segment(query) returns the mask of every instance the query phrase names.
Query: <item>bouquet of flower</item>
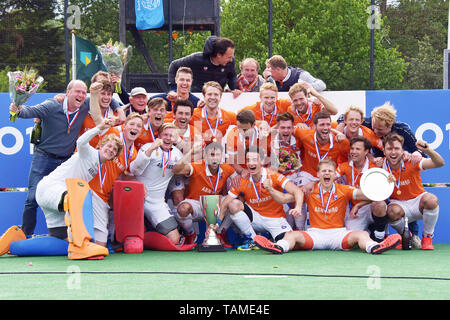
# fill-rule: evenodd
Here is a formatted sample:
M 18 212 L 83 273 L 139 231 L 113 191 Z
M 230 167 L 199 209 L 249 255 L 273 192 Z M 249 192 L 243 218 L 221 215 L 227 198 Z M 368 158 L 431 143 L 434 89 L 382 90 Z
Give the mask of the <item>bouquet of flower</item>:
M 108 72 L 115 74 L 121 79 L 123 71 L 127 62 L 128 62 L 131 56 L 131 46 L 125 47 L 121 42 L 117 42 L 113 43 L 111 38 L 107 43 L 100 46 L 98 48 Z M 122 93 L 121 88 L 120 79 L 115 86 L 115 93 Z
M 44 80 L 42 77 L 37 75 L 37 71 L 32 69 L 26 69 L 23 71 L 16 71 L 7 73 L 9 80 L 9 94 L 12 101 L 18 106 L 23 105 L 38 89 L 42 84 Z M 13 122 L 17 119 L 17 114 L 10 111 L 10 121 Z
M 280 148 L 279 150 L 279 154 L 280 170 L 283 172 L 296 170 L 300 168 L 301 167 L 301 163 L 299 157 L 298 157 L 296 152 L 290 148 Z

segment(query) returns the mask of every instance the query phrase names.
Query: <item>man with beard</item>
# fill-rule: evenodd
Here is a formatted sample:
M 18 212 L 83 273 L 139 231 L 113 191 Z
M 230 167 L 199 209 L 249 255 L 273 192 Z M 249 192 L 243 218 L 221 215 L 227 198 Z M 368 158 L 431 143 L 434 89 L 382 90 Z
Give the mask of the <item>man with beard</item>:
M 303 194 L 297 186 L 284 176 L 274 171 L 263 167 L 263 163 L 265 156 L 263 152 L 257 147 L 250 147 L 246 152 L 246 163 L 250 175 L 248 179 L 242 178 L 238 187 L 232 187 L 225 198 L 222 202 L 220 210 L 220 218 L 222 221 L 228 209 L 232 221 L 247 239 L 244 244 L 237 248 L 239 250 L 248 251 L 256 248 L 253 240 L 256 236 L 256 232 L 269 232 L 272 238 L 276 241 L 283 239 L 285 233 L 292 230 L 286 219 L 286 214 L 281 204 L 275 201 L 272 195 L 267 188 L 267 184 L 270 184 L 272 188 L 282 192 L 285 190 L 287 194 L 291 195 L 295 204 L 294 208 L 289 210 L 289 214 L 296 215 L 300 215 L 303 198 Z M 244 202 L 237 198 L 243 194 Z
M 369 231 L 372 239 L 378 242 L 384 241 L 385 233 L 385 228 L 387 223 L 386 210 L 386 205 L 385 201 L 379 201 L 368 204 L 368 202 L 352 200 L 351 202 L 352 208 L 348 215 L 346 215 L 345 221 L 345 225 L 348 230 L 364 230 Z M 371 143 L 364 136 L 356 136 L 350 140 L 350 146 L 349 161 L 339 164 L 337 171 L 338 177 L 341 177 L 342 183 L 356 188 L 360 188 L 360 180 L 362 175 L 366 171 L 371 168 L 377 167 L 375 163 L 371 162 L 368 157 L 371 147 Z
M 194 222 L 204 221 L 204 217 L 200 204 L 200 196 L 207 195 L 222 195 L 226 193 L 227 182 L 228 178 L 232 178 L 237 175 L 232 166 L 222 162 L 223 150 L 222 145 L 216 142 L 212 142 L 205 147 L 205 160 L 198 163 L 190 162 L 192 152 L 197 152 L 193 149 L 187 154 L 174 166 L 173 171 L 175 174 L 189 176 L 189 183 L 187 189 L 187 194 L 186 199 L 181 202 L 178 206 L 177 217 L 178 222 L 184 230 L 187 244 L 195 242 L 196 236 L 192 224 Z
M 403 156 L 404 151 L 403 147 L 404 139 L 399 134 L 390 133 L 383 140 L 385 157 L 383 161 L 383 168 L 391 173 L 395 179 L 395 187 L 390 199 L 387 211 L 391 226 L 399 233 L 403 234 L 405 224 L 404 217 L 407 217 L 410 222 L 419 220 L 423 220 L 423 224 L 424 228 L 421 243 L 422 250 L 433 250 L 432 240 L 435 226 L 439 215 L 439 208 L 438 199 L 435 195 L 425 191 L 422 184 L 420 171 L 442 167 L 445 163 L 443 158 L 424 141 L 417 141 L 416 145 L 419 150 L 429 156 L 429 158 L 423 159 L 418 163 L 414 163 L 410 160 L 404 161 Z
M 316 113 L 324 111 L 332 115 L 337 115 L 338 111 L 334 104 L 329 100 L 324 97 L 311 86 L 306 83 L 296 83 L 290 88 L 288 93 L 290 98 L 291 104 L 287 111 L 291 113 L 294 117 L 294 126 L 302 128 L 313 128 L 313 120 Z M 315 98 L 316 99 L 310 99 L 310 94 Z

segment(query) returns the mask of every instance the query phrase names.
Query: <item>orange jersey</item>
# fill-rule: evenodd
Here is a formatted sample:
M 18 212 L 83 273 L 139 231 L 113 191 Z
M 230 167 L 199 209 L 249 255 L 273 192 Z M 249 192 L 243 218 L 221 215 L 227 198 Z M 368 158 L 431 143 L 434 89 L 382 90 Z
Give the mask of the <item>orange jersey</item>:
M 360 188 L 360 180 L 363 173 L 364 172 L 368 169 L 372 168 L 377 167 L 375 163 L 371 162 L 366 157 L 366 161 L 362 170 L 362 171 L 358 170 L 358 169 L 353 167 L 353 161 L 350 161 L 344 162 L 338 165 L 337 170 L 336 170 L 339 176 L 345 176 L 347 181 L 347 184 L 352 186 L 356 188 Z
M 85 118 L 83 122 L 82 126 L 80 130 L 79 135 L 80 136 L 85 132 L 92 128 L 96 127 L 96 125 L 90 114 L 88 113 Z M 108 135 L 106 134 L 115 133 L 113 128 L 112 127 L 107 129 L 109 130 L 103 131 L 98 135 L 90 140 L 89 144 L 93 147 L 96 148 L 98 144 L 102 137 Z M 113 116 L 117 116 L 117 113 L 113 111 L 109 108 L 103 116 L 108 118 Z
M 320 158 L 328 158 L 334 161 L 337 165 L 348 160 L 348 156 L 350 148 L 349 141 L 346 139 L 340 142 L 337 141 L 335 136 L 330 134 L 330 141 L 327 145 L 323 146 L 315 142 L 315 129 L 310 129 L 304 130 L 297 128 L 294 132 L 294 136 L 301 142 L 301 149 L 302 171 L 305 171 L 315 177 L 317 176 L 317 166 L 320 161 Z M 316 145 L 318 146 L 319 155 L 317 154 Z
M 390 198 L 397 200 L 408 200 L 413 199 L 425 192 L 425 190 L 422 184 L 421 175 L 421 164 L 423 160 L 417 164 L 413 164 L 409 161 L 403 162 L 402 160 L 402 165 L 396 170 L 391 171 L 388 165 L 386 158 L 384 158 L 383 164 L 383 168 L 394 175 L 395 179 L 395 187 L 393 192 Z
M 222 194 L 223 189 L 227 184 L 227 180 L 235 171 L 233 167 L 227 164 L 221 164 L 217 175 L 211 173 L 204 160 L 200 163 L 191 163 L 192 170 L 189 176 L 189 183 L 187 189 L 187 199 L 199 200 L 199 197 L 203 195 L 218 195 Z
M 361 171 L 353 167 L 353 161 L 344 162 L 338 165 L 336 172 L 337 171 L 338 176 L 345 176 L 347 181 L 347 185 L 349 185 L 356 188 L 360 188 L 360 180 L 363 173 L 367 170 L 371 168 L 377 167 L 375 163 L 371 162 L 366 157 L 366 161 Z M 352 204 L 356 204 L 359 200 L 351 200 Z
M 119 178 L 122 173 L 128 171 L 130 163 L 136 158 L 137 154 L 137 150 L 134 145 L 128 146 L 125 149 L 125 144 L 121 134 L 116 129 L 116 134 L 123 140 L 124 146 L 121 153 L 116 157 L 112 160 L 105 163 L 106 169 L 105 177 L 103 182 L 103 186 L 101 186 L 100 174 L 97 174 L 89 183 L 91 189 L 101 198 L 106 202 L 108 201 L 111 192 L 115 181 Z M 104 173 L 104 166 L 102 169 L 102 173 Z
M 264 111 L 260 101 L 252 105 L 244 107 L 243 109 L 248 109 L 254 112 L 255 117 L 256 121 L 266 121 L 271 128 L 277 124 L 276 119 L 278 115 L 282 113 L 287 112 L 291 103 L 289 99 L 277 99 L 275 107 L 271 114 Z
M 289 180 L 284 176 L 276 172 L 269 169 L 263 168 L 261 179 L 259 183 L 253 183 L 251 179 L 247 179 L 241 178 L 240 185 L 238 189 L 232 187 L 228 194 L 233 197 L 237 197 L 241 194 L 243 194 L 245 199 L 246 204 L 263 216 L 268 217 L 277 218 L 286 217 L 286 214 L 281 204 L 275 201 L 268 191 L 262 187 L 263 182 L 266 178 L 270 178 L 275 189 L 283 192 L 285 185 Z
M 152 128 L 149 121 L 148 121 L 142 129 L 140 136 L 135 140 L 134 144 L 138 151 L 144 144 L 148 143 L 153 143 L 158 136 L 158 131 Z
M 301 113 L 292 106 L 286 110 L 294 116 L 294 125 L 296 125 L 300 123 L 303 123 L 307 125 L 311 128 L 315 127 L 314 126 L 313 120 L 316 113 L 320 112 L 322 109 L 322 104 L 313 104 L 309 99 L 308 102 L 308 106 L 306 112 L 307 113 Z
M 218 109 L 217 113 L 213 115 L 207 113 L 206 106 L 201 108 L 196 108 L 192 117 L 190 124 L 192 125 L 202 133 L 205 144 L 211 142 L 214 138 L 220 141 L 225 134 L 229 126 L 236 125 L 236 113 L 222 109 Z
M 349 202 L 353 199 L 355 188 L 337 183 L 334 183 L 331 192 L 324 192 L 322 196 L 319 187 L 320 183 L 317 183 L 314 187 L 313 191 L 308 195 L 305 194 L 305 199 L 309 212 L 310 227 L 315 228 L 325 229 L 338 228 L 343 228 L 344 224 L 345 216 Z M 329 200 L 328 206 L 327 208 L 327 203 Z

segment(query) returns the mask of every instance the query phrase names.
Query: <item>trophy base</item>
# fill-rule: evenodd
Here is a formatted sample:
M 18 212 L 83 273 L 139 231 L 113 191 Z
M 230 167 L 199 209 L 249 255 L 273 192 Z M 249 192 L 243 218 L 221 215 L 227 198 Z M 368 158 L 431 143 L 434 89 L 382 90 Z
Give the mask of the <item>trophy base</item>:
M 213 245 L 203 244 L 199 246 L 198 247 L 198 251 L 201 252 L 222 252 L 226 251 L 226 250 L 222 244 L 217 245 Z

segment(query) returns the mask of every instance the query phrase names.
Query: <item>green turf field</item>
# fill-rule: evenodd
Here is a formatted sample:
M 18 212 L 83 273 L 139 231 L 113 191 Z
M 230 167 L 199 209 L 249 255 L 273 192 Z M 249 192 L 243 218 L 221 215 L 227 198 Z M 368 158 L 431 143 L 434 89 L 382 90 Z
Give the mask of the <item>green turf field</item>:
M 450 244 L 435 244 L 435 251 L 412 250 L 408 251 L 394 250 L 375 256 L 364 253 L 358 249 L 347 252 L 317 251 L 296 251 L 281 255 L 275 255 L 259 250 L 244 252 L 233 250 L 217 253 L 145 251 L 141 254 L 113 253 L 101 261 L 71 261 L 64 257 L 17 257 L 6 254 L 0 258 L 0 300 L 11 299 L 78 299 L 83 300 L 102 299 L 139 300 L 143 299 L 176 300 L 240 300 L 343 299 L 347 300 L 438 299 L 450 299 Z

